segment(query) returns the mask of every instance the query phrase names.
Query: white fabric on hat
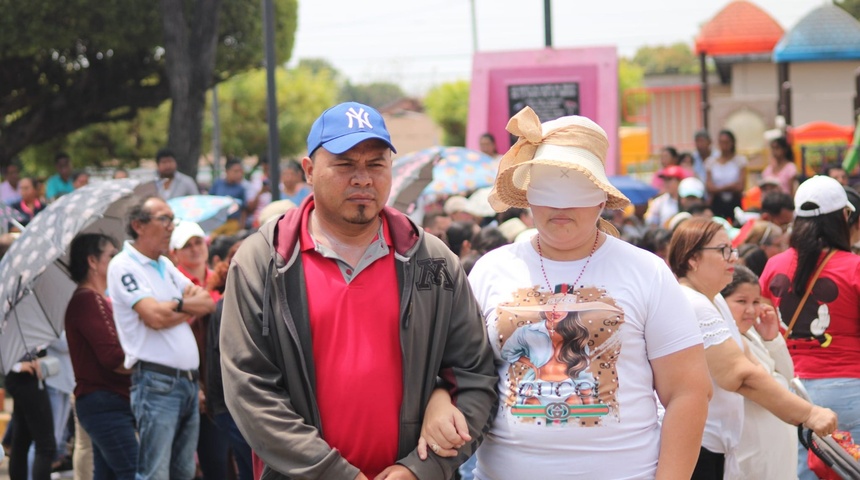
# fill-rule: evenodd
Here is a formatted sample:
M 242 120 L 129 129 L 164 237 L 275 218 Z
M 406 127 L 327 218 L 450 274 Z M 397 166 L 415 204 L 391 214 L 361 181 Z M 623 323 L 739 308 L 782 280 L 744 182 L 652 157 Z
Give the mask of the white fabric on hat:
M 795 215 L 799 217 L 812 217 L 831 213 L 839 210 L 843 208 L 847 208 L 853 212 L 856 208 L 849 202 L 843 186 L 836 180 L 828 176 L 820 175 L 816 175 L 805 181 L 799 186 L 795 194 L 794 202 L 795 204 Z M 813 203 L 819 207 L 807 211 L 800 207 L 807 202 Z
M 607 201 L 607 194 L 582 173 L 576 170 L 550 165 L 532 164 L 523 166 L 520 170 L 528 170 L 528 180 L 526 188 L 526 194 L 529 204 L 557 208 L 592 207 Z

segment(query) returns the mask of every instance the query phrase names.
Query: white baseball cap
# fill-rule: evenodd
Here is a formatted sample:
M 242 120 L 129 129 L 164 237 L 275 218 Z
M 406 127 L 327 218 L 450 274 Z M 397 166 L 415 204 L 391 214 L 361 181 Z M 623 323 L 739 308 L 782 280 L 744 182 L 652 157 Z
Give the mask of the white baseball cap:
M 684 179 L 679 183 L 678 190 L 678 194 L 681 198 L 693 196 L 693 197 L 704 198 L 705 190 L 705 186 L 702 181 L 695 177 L 689 177 Z
M 170 241 L 170 250 L 177 250 L 183 248 L 190 239 L 194 237 L 200 237 L 205 240 L 207 236 L 198 223 L 182 220 L 173 230 Z
M 803 182 L 798 188 L 794 198 L 796 217 L 813 217 L 830 213 L 846 208 L 854 213 L 855 207 L 850 203 L 843 187 L 838 181 L 828 176 L 816 175 Z M 801 209 L 805 203 L 813 203 L 818 208 L 806 209 Z

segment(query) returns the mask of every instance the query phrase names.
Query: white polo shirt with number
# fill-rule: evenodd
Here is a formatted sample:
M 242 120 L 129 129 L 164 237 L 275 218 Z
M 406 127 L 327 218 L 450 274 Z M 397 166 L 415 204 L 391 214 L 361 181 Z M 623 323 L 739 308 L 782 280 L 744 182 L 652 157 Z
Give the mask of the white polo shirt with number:
M 182 297 L 183 291 L 191 282 L 163 255 L 156 261 L 140 253 L 127 241 L 120 252 L 110 261 L 107 274 L 108 294 L 112 301 L 114 318 L 120 342 L 125 354 L 124 366 L 129 369 L 139 360 L 146 361 L 184 370 L 190 370 L 199 368 L 199 358 L 197 344 L 189 324 L 184 323 L 168 328 L 156 330 L 145 325 L 133 307 L 140 300 L 150 297 L 160 302 Z

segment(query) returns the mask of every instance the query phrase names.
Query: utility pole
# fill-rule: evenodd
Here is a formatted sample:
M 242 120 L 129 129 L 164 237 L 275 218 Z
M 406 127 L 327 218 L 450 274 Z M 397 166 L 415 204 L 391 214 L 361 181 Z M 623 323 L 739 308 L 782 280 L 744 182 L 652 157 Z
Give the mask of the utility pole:
M 552 33 L 551 10 L 551 0 L 544 0 L 544 6 L 545 16 L 544 20 L 545 26 L 545 48 L 552 48 Z
M 213 118 L 212 141 L 213 156 L 212 171 L 212 182 L 213 182 L 220 177 L 220 160 L 221 156 L 219 107 L 217 91 L 217 84 L 212 87 L 212 114 Z
M 274 8 L 272 0 L 262 0 L 264 33 L 265 57 L 267 85 L 267 115 L 269 135 L 268 142 L 269 180 L 271 188 L 271 198 L 273 202 L 280 199 L 280 191 L 278 187 L 280 179 L 280 161 L 277 117 L 275 78 L 275 72 L 276 64 L 274 46 Z
M 476 12 L 476 8 L 475 4 L 476 0 L 470 0 L 471 8 L 472 37 L 473 50 L 473 54 L 478 52 L 478 48 L 477 29 Z

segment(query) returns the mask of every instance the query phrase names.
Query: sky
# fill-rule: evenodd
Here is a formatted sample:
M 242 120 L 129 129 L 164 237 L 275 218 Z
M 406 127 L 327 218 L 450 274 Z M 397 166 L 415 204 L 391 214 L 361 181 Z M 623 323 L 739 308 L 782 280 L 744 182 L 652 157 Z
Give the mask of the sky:
M 441 83 L 470 77 L 473 42 L 472 1 L 475 7 L 475 28 L 478 51 L 499 51 L 544 48 L 544 0 L 300 0 L 296 40 L 290 65 L 303 58 L 325 58 L 354 83 L 385 81 L 397 83 L 410 95 L 423 95 L 430 88 Z M 728 4 L 730 0 L 551 0 L 553 48 L 616 45 L 620 57 L 632 57 L 640 46 L 687 42 L 691 47 L 700 27 Z M 831 0 L 754 0 L 755 4 L 771 15 L 787 31 L 812 9 Z

